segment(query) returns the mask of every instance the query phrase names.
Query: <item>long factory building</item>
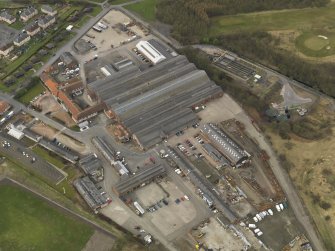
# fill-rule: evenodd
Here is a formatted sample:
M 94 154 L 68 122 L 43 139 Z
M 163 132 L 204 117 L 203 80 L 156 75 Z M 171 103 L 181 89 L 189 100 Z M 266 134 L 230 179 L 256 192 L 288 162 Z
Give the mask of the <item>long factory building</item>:
M 133 137 L 144 150 L 160 142 L 171 135 L 192 125 L 198 121 L 196 114 L 191 110 L 196 106 L 205 103 L 214 98 L 222 96 L 222 89 L 210 80 L 205 72 L 197 69 L 194 64 L 189 63 L 185 56 L 178 55 L 178 56 L 165 60 L 154 66 L 142 72 L 134 69 L 117 72 L 113 76 L 90 83 L 88 89 L 94 93 L 96 98 L 105 103 L 108 109 L 106 112 L 110 117 L 115 118 L 131 133 Z
M 250 155 L 233 141 L 228 135 L 221 130 L 215 125 L 211 123 L 207 123 L 209 124 L 204 124 L 201 129 L 201 131 L 211 142 L 216 148 L 216 149 L 224 155 L 230 162 L 231 166 L 238 167 L 242 165 L 249 157 Z
M 134 190 L 139 187 L 143 184 L 150 182 L 159 177 L 166 175 L 166 170 L 164 166 L 160 164 L 156 164 L 139 172 L 134 175 L 120 181 L 113 189 L 119 196 L 121 196 L 125 194 Z

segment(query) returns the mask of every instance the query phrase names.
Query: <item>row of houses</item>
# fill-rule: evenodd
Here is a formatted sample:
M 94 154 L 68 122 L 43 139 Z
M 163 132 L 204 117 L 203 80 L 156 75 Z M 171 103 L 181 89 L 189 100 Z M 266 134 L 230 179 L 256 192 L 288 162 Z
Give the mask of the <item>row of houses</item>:
M 33 17 L 38 14 L 38 10 L 35 8 L 31 6 L 29 6 L 20 13 L 20 18 L 23 22 L 27 22 L 28 21 Z M 16 21 L 16 17 L 12 15 L 8 12 L 4 10 L 0 12 L 0 21 L 3 21 L 9 24 L 11 24 L 15 22 Z M 43 5 L 41 8 L 41 12 L 49 16 L 53 17 L 57 14 L 57 10 L 54 10 L 51 6 L 47 5 Z
M 14 46 L 20 47 L 21 46 L 25 44 L 31 40 L 31 37 L 35 35 L 43 29 L 44 30 L 56 22 L 56 18 L 53 16 L 47 15 L 37 20 L 30 23 L 26 26 L 24 31 L 19 33 L 14 39 L 12 42 L 7 43 L 0 46 L 0 55 L 4 56 L 8 56 L 10 52 L 14 50 Z

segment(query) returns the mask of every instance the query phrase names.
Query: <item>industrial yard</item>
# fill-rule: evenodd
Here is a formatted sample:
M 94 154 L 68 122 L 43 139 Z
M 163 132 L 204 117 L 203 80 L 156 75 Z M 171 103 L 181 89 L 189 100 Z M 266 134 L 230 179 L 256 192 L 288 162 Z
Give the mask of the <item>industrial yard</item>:
M 253 124 L 240 106 L 209 78 L 205 71 L 200 70 L 184 56 L 177 53 L 168 43 L 152 32 L 139 21 L 117 8 L 112 8 L 81 36 L 69 51 L 65 51 L 39 76 L 47 90 L 33 98 L 27 108 L 14 103 L 3 112 L 1 126 L 2 153 L 9 157 L 29 166 L 29 171 L 56 184 L 57 189 L 91 213 L 120 225 L 146 245 L 160 243 L 170 250 L 181 250 L 182 239 L 197 250 L 247 250 L 252 247 L 258 250 L 281 250 L 304 231 L 293 212 L 283 190 L 272 169 L 268 153 L 260 147 L 258 126 Z M 246 81 L 254 78 L 258 71 L 250 65 L 233 60 L 228 54 L 216 58 L 216 65 Z M 278 239 L 276 233 L 281 233 Z

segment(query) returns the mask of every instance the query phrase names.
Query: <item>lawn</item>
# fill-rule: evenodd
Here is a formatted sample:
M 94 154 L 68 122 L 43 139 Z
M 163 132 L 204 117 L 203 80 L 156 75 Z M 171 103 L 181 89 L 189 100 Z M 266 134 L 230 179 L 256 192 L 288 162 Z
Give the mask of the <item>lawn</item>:
M 109 1 L 111 5 L 116 5 L 126 3 L 130 3 L 134 0 L 111 0 Z
M 78 28 L 79 28 L 85 24 L 90 20 L 90 17 L 88 16 L 85 16 L 81 17 L 81 19 L 74 25 Z
M 41 157 L 46 161 L 61 169 L 63 169 L 65 165 L 64 165 L 62 161 L 59 157 L 50 155 L 50 152 L 41 147 L 37 145 L 31 149 L 35 152 L 35 153 Z
M 80 221 L 62 213 L 49 205 L 49 204 L 32 194 L 16 186 L 2 184 L 0 187 L 0 211 L 1 215 L 0 220 L 0 246 L 2 250 L 11 251 L 24 251 L 29 250 L 42 251 L 46 250 L 51 251 L 56 251 L 60 250 L 65 251 L 81 251 L 93 233 L 93 229 Z
M 129 10 L 130 11 L 134 12 L 141 16 L 144 20 L 149 21 L 154 21 L 156 20 L 156 16 L 155 16 L 157 0 L 143 0 L 143 1 L 136 3 L 128 5 L 125 8 Z
M 53 29 L 54 27 L 47 29 L 49 30 L 49 34 L 43 39 L 39 41 L 34 41 L 31 45 L 28 51 L 21 56 L 13 62 L 7 65 L 3 70 L 5 74 L 6 75 L 1 78 L 3 79 L 12 73 L 32 56 L 37 53 L 38 50 L 42 48 L 45 44 L 49 43 L 67 24 L 65 21 L 67 17 L 71 15 L 78 7 L 69 7 L 69 8 L 63 11 L 59 14 L 59 18 L 61 21 L 59 26 L 58 24 L 58 30 L 56 31 Z
M 335 33 L 333 32 L 315 31 L 308 31 L 306 32 L 305 32 L 301 35 L 295 40 L 295 45 L 298 50 L 304 54 L 308 56 L 315 57 L 322 57 L 331 55 L 335 54 Z M 319 36 L 319 35 L 327 37 L 327 39 L 320 37 Z
M 211 19 L 210 35 L 214 36 L 226 33 L 231 33 L 243 31 L 256 31 L 291 30 L 300 30 L 323 29 L 328 26 L 334 27 L 335 19 L 335 3 L 326 7 L 318 8 L 310 8 L 289 10 L 277 11 L 269 11 L 235 15 L 215 17 Z
M 19 99 L 20 102 L 26 105 L 28 105 L 32 99 L 44 91 L 45 91 L 45 88 L 42 83 L 38 83 L 30 89 L 29 89 L 27 93 L 21 97 Z

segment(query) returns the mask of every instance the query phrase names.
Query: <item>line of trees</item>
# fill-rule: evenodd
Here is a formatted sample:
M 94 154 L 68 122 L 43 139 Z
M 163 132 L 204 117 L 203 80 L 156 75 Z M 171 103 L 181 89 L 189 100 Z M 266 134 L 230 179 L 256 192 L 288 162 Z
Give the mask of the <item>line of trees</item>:
M 208 37 L 208 29 L 210 25 L 210 17 L 217 15 L 224 15 L 242 13 L 265 10 L 312 7 L 318 7 L 327 5 L 330 0 L 284 0 L 280 1 L 276 0 L 204 0 L 161 0 L 158 2 L 156 15 L 159 20 L 172 25 L 172 35 L 180 42 L 184 44 L 191 44 L 201 42 L 220 46 L 255 61 L 269 66 L 274 69 L 291 78 L 304 83 L 309 86 L 331 96 L 335 97 L 335 65 L 330 63 L 316 64 L 307 61 L 287 51 L 278 48 L 279 41 L 271 35 L 265 32 L 243 32 L 211 38 Z
M 311 63 L 295 55 L 284 50 L 279 49 L 277 45 L 279 41 L 266 32 L 254 32 L 248 33 L 240 33 L 220 36 L 216 38 L 212 38 L 207 41 L 208 43 L 223 47 L 238 54 L 243 54 L 243 56 L 269 66 L 279 71 L 283 74 L 291 78 L 304 83 L 309 86 L 333 97 L 335 97 L 335 75 L 333 74 L 335 71 L 335 64 L 331 63 L 325 63 L 319 64 Z
M 204 36 L 207 34 L 210 23 L 210 17 L 221 15 L 231 15 L 241 13 L 248 13 L 257 11 L 289 9 L 296 8 L 317 7 L 326 6 L 331 0 L 266 0 L 267 1 L 261 0 L 160 0 L 157 5 L 157 10 L 156 14 L 158 19 L 163 22 L 173 26 L 173 34 L 176 39 L 185 44 L 191 43 L 197 41 L 197 38 Z

